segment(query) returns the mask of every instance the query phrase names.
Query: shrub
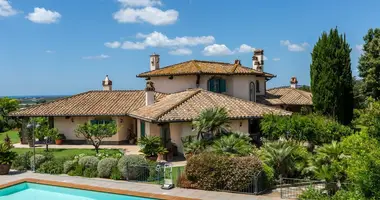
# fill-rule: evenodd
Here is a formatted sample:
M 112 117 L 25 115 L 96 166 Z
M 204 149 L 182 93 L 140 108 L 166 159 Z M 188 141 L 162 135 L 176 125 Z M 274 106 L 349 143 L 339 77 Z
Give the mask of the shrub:
M 199 140 L 192 140 L 194 141 L 184 143 L 184 153 L 187 155 L 196 155 L 201 153 L 205 150 L 203 142 Z
M 38 169 L 41 164 L 46 161 L 46 160 L 45 156 L 40 154 L 36 154 L 35 157 L 35 169 Z M 33 154 L 30 158 L 30 167 L 31 169 L 34 163 L 34 157 Z
M 233 134 L 232 134 L 228 136 L 223 136 L 219 139 L 215 141 L 212 147 L 212 151 L 218 154 L 219 154 L 231 156 L 237 155 L 235 156 L 247 156 L 253 153 L 253 148 L 249 141 L 248 141 Z
M 33 153 L 29 151 L 18 155 L 15 159 L 12 164 L 12 169 L 21 170 L 19 171 L 26 170 L 30 169 L 30 158 L 33 154 Z
M 254 176 L 258 174 L 262 169 L 262 163 L 258 158 L 253 156 L 249 157 L 231 157 L 209 153 L 205 153 L 191 157 L 187 163 L 185 170 L 188 179 L 194 187 L 201 189 L 210 190 L 220 189 L 227 190 L 242 190 L 247 189 L 248 186 L 253 183 Z
M 312 187 L 308 187 L 298 198 L 298 199 L 303 200 L 327 200 L 330 198 L 325 194 L 324 194 L 319 190 L 315 189 Z
M 111 170 L 111 173 L 110 178 L 114 180 L 120 180 L 122 179 L 122 175 L 119 170 L 115 165 Z
M 142 152 L 145 156 L 149 157 L 153 156 L 157 156 L 158 154 L 162 154 L 167 153 L 167 149 L 166 149 L 162 146 L 161 137 L 157 136 L 146 136 L 148 137 L 143 137 L 138 140 L 138 144 L 141 148 L 140 152 Z
M 73 176 L 83 176 L 83 172 L 85 168 L 84 167 L 83 165 L 76 165 L 75 169 L 71 170 L 68 174 L 68 175 Z
M 45 161 L 50 161 L 54 159 L 54 154 L 51 152 L 47 152 L 46 151 L 42 152 L 42 155 L 45 156 Z
M 98 173 L 96 168 L 90 167 L 89 168 L 85 168 L 83 172 L 83 176 L 85 177 L 92 178 L 97 177 Z
M 78 162 L 78 164 L 84 166 L 86 168 L 97 168 L 97 167 L 99 160 L 99 159 L 94 156 L 85 156 L 81 158 L 80 158 Z
M 275 183 L 275 174 L 274 169 L 266 164 L 263 164 L 263 172 L 265 175 L 264 174 L 265 179 L 264 184 L 265 184 L 265 188 L 271 188 Z
M 114 168 L 118 163 L 117 159 L 113 158 L 104 158 L 103 160 L 99 161 L 97 168 L 98 174 L 99 177 L 104 178 L 108 178 L 110 177 L 112 172 L 112 168 Z
M 76 162 L 69 160 L 67 161 L 65 161 L 63 165 L 63 173 L 67 174 L 69 172 L 72 170 L 74 170 L 77 164 Z
M 344 190 L 340 190 L 330 199 L 335 200 L 364 200 L 368 199 L 361 193 L 355 190 L 351 191 Z
M 39 173 L 56 174 L 62 174 L 63 170 L 63 164 L 64 160 L 60 159 L 56 159 L 54 160 L 48 161 L 41 164 L 37 171 Z
M 147 161 L 143 156 L 139 155 L 127 155 L 120 158 L 118 165 L 117 165 L 120 172 L 124 178 L 128 178 L 128 180 L 136 180 L 142 176 L 143 174 L 148 173 L 150 173 L 145 171 L 148 170 L 144 167 L 148 165 Z

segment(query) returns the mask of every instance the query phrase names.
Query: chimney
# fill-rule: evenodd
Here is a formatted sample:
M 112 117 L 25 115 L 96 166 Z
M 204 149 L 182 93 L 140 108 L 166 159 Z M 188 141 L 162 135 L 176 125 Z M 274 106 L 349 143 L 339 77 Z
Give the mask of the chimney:
M 265 70 L 263 69 L 264 63 L 264 50 L 260 49 L 256 49 L 255 51 L 254 49 L 254 54 L 252 58 L 253 62 L 253 69 L 259 71 L 263 72 L 261 71 Z
M 112 91 L 112 82 L 109 78 L 107 74 L 105 78 L 103 82 L 102 80 L 103 90 L 106 91 Z
M 234 61 L 235 66 L 236 65 L 241 65 L 241 61 L 237 59 Z
M 153 53 L 155 54 L 150 55 L 150 71 L 156 70 L 160 68 L 159 62 L 160 60 L 160 55 Z
M 295 88 L 296 90 L 298 82 L 297 78 L 293 76 L 292 78 L 291 76 L 290 85 L 291 88 Z
M 146 105 L 150 105 L 154 103 L 155 103 L 155 98 L 154 96 L 155 92 L 154 83 L 151 81 L 147 81 L 146 84 L 145 93 Z

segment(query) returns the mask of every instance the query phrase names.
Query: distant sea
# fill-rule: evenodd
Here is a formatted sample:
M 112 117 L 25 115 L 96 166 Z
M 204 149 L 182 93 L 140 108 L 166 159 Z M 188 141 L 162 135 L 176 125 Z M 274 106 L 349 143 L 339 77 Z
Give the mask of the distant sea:
M 17 99 L 32 99 L 34 98 L 39 99 L 43 98 L 46 99 L 53 98 L 57 98 L 70 96 L 72 95 L 28 95 L 24 96 L 20 95 L 21 96 L 5 96 L 7 97 Z M 3 97 L 5 97 L 4 95 Z

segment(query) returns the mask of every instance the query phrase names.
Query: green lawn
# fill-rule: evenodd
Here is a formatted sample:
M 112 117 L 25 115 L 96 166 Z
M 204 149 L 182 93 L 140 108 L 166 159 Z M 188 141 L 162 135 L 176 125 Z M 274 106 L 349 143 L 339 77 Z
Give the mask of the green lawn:
M 172 170 L 173 170 L 172 173 L 172 179 L 174 184 L 177 185 L 177 180 L 178 182 L 179 177 L 184 170 L 185 167 L 183 166 L 176 166 L 178 167 L 173 167 Z
M 69 157 L 73 157 L 80 154 L 93 155 L 97 154 L 96 153 L 95 150 L 91 149 L 49 149 L 49 152 L 51 152 L 54 154 L 55 158 Z M 19 154 L 29 151 L 33 152 L 33 148 L 15 148 L 11 150 Z M 100 153 L 113 154 L 120 153 L 120 151 L 116 149 L 102 149 L 101 148 Z M 45 151 L 45 148 L 36 148 L 36 153 L 41 153 Z
M 20 141 L 18 134 L 18 132 L 16 131 L 9 131 L 1 133 L 0 134 L 0 143 L 2 143 L 7 133 L 10 138 L 12 143 L 19 143 Z

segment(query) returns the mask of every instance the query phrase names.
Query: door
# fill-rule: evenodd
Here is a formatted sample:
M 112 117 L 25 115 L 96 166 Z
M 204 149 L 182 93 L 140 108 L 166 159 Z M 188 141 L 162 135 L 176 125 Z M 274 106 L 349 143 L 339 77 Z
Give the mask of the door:
M 261 144 L 260 137 L 261 136 L 260 131 L 260 120 L 258 119 L 249 119 L 249 133 L 251 137 L 253 142 L 257 145 L 259 145 Z
M 160 133 L 161 137 L 163 146 L 169 151 L 169 153 L 164 156 L 164 159 L 168 161 L 170 161 L 172 159 L 172 154 L 170 154 L 170 151 L 172 153 L 172 148 L 170 132 L 170 128 L 169 124 L 163 124 L 162 126 L 161 124 Z M 171 156 L 168 157 L 168 155 L 171 155 Z

